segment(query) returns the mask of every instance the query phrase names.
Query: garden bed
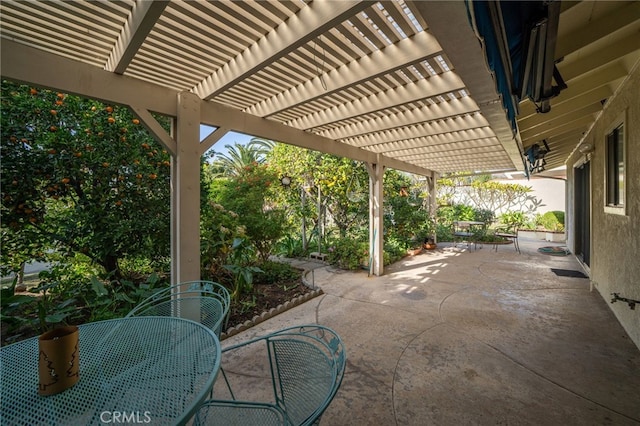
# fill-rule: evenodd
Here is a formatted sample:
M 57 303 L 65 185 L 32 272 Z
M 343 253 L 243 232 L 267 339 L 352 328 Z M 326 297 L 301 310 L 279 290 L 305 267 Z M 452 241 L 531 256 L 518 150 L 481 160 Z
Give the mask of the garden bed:
M 321 293 L 319 290 L 313 290 L 303 283 L 301 275 L 303 271 L 300 270 L 300 277 L 272 283 L 255 282 L 252 291 L 242 295 L 240 299 L 231 303 L 230 314 L 227 329 L 227 333 L 223 333 L 223 337 L 236 333 L 247 328 L 254 323 L 257 318 L 264 319 L 285 310 L 291 306 L 306 300 Z M 2 319 L 1 326 L 2 346 L 41 334 L 41 329 L 37 325 L 37 314 L 33 308 L 33 304 L 25 304 L 23 308 Z M 31 319 L 30 323 L 17 326 L 12 324 L 11 316 L 16 317 L 22 316 Z M 88 314 L 77 317 L 67 322 L 70 326 L 89 322 Z M 40 295 L 27 292 L 16 292 L 17 295 L 30 296 L 36 300 Z

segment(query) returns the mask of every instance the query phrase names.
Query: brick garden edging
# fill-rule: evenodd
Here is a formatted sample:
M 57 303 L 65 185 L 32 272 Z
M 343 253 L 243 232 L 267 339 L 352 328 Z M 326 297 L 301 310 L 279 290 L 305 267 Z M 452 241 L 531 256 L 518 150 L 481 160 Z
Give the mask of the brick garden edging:
M 302 283 L 309 288 L 315 288 L 310 292 L 296 297 L 279 305 L 278 306 L 253 317 L 252 320 L 248 320 L 243 323 L 230 328 L 226 331 L 221 333 L 220 340 L 224 340 L 248 329 L 264 321 L 284 312 L 297 306 L 322 294 L 323 294 L 323 290 L 311 284 L 307 281 L 306 276 L 309 270 L 305 270 L 302 274 Z

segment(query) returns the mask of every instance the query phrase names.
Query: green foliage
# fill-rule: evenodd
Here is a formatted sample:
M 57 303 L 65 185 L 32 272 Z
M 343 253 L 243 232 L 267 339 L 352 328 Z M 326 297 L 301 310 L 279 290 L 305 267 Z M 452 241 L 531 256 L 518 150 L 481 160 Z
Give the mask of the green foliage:
M 255 248 L 258 256 L 265 262 L 271 253 L 277 241 L 283 236 L 285 229 L 285 211 L 270 201 L 270 197 L 272 184 L 278 180 L 276 175 L 265 166 L 255 163 L 247 166 L 236 176 L 219 180 L 212 188 L 211 196 L 228 211 L 232 211 L 238 216 L 233 218 L 239 225 L 244 227 L 246 237 Z
M 223 266 L 233 261 L 230 258 L 233 248 L 233 242 L 246 237 L 246 228 L 239 224 L 238 214 L 233 211 L 227 210 L 220 204 L 213 202 L 209 202 L 204 209 L 201 210 L 201 254 L 202 276 L 208 278 L 220 281 L 226 281 L 223 277 L 228 272 Z
M 287 176 L 291 178 L 291 185 L 285 188 L 280 185 L 276 193 L 277 200 L 287 207 L 290 229 L 300 229 L 304 220 L 309 233 L 320 228 L 322 232 L 315 232 L 321 238 L 325 239 L 324 226 L 326 217 L 330 215 L 338 232 L 342 237 L 359 233 L 360 229 L 367 226 L 368 193 L 368 175 L 365 168 L 359 163 L 348 159 L 277 143 L 267 157 L 268 167 L 279 177 Z M 318 198 L 319 194 L 321 206 L 318 212 Z
M 214 159 L 210 167 L 211 178 L 223 176 L 238 176 L 242 174 L 246 167 L 255 164 L 261 164 L 265 161 L 265 157 L 272 148 L 275 142 L 257 138 L 253 138 L 247 145 L 243 145 L 236 143 L 233 145 L 225 145 L 227 152 L 226 154 L 213 154 Z
M 439 241 L 451 241 L 453 238 L 452 230 L 454 221 L 474 221 L 483 222 L 488 225 L 494 220 L 494 213 L 490 210 L 475 208 L 473 206 L 464 204 L 452 204 L 454 205 L 442 206 L 437 211 L 437 220 L 436 233 Z M 483 228 L 482 230 L 478 230 L 479 234 L 478 237 L 482 238 L 487 230 Z
M 494 211 L 486 209 L 476 209 L 475 212 L 474 216 L 474 220 L 477 221 L 484 222 L 485 224 L 489 224 L 493 222 L 495 220 L 495 216 Z
M 300 280 L 301 276 L 301 271 L 288 264 L 279 262 L 268 261 L 263 263 L 259 266 L 262 271 L 261 278 L 261 283 L 270 284 Z
M 275 251 L 278 255 L 290 258 L 295 258 L 304 256 L 306 254 L 303 247 L 303 243 L 301 237 L 294 235 L 286 235 L 277 243 Z
M 230 296 L 234 300 L 238 300 L 243 293 L 247 293 L 251 291 L 253 286 L 254 275 L 263 271 L 253 263 L 255 256 L 254 249 L 245 238 L 235 238 L 231 246 L 228 258 L 228 264 L 223 265 L 223 269 L 230 273 L 233 278 L 233 289 Z
M 440 207 L 437 212 L 437 219 L 439 224 L 451 228 L 454 221 L 470 221 L 475 220 L 476 215 L 476 211 L 471 205 L 457 204 Z
M 363 265 L 367 265 L 369 261 L 368 242 L 350 238 L 341 238 L 330 242 L 328 249 L 328 262 L 339 267 L 344 269 L 355 270 L 360 269 Z
M 424 240 L 432 235 L 434 230 L 434 225 L 428 210 L 424 207 L 423 200 L 426 198 L 419 187 L 412 182 L 408 175 L 394 170 L 386 170 L 384 177 L 385 217 L 384 215 L 386 233 L 385 238 L 390 239 L 395 238 L 408 244 L 420 246 Z
M 2 250 L 2 263 L 14 270 L 21 263 L 50 248 L 54 248 L 64 253 L 84 253 L 116 278 L 121 278 L 118 260 L 131 255 L 143 255 L 151 258 L 169 255 L 169 154 L 155 142 L 128 109 L 47 90 L 40 90 L 3 81 L 1 106 L 2 190 L 2 244 L 11 250 Z M 159 120 L 168 127 L 168 120 Z
M 500 221 L 506 228 L 505 230 L 508 232 L 513 232 L 517 228 L 521 228 L 527 220 L 527 219 L 524 213 L 520 211 L 512 211 L 504 213 L 500 216 Z
M 29 291 L 35 296 L 16 295 L 2 300 L 2 320 L 12 324 L 15 328 L 26 324 L 42 332 L 58 324 L 66 323 L 89 322 L 125 316 L 130 310 L 164 282 L 157 274 L 153 273 L 136 283 L 128 280 L 106 281 L 93 274 L 85 259 L 80 258 L 53 266 L 50 271 L 40 271 L 40 284 Z
M 394 238 L 386 238 L 384 244 L 384 250 L 383 263 L 385 266 L 390 264 L 402 258 L 407 255 L 407 250 L 411 246 L 398 239 Z
M 564 211 L 549 211 L 544 214 L 537 217 L 536 220 L 536 225 L 550 231 L 564 231 Z

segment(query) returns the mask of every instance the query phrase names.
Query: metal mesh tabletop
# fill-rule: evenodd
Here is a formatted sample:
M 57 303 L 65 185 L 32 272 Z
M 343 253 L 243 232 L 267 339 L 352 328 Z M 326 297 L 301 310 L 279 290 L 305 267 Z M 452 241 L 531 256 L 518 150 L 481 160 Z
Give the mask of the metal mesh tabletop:
M 79 327 L 80 379 L 76 385 L 56 395 L 42 396 L 38 394 L 38 338 L 33 338 L 4 347 L 0 351 L 1 389 L 0 412 L 0 425 L 71 425 L 128 422 L 152 424 L 184 424 L 204 399 L 214 383 L 220 364 L 220 344 L 214 332 L 195 322 L 174 317 L 132 317 L 85 324 Z

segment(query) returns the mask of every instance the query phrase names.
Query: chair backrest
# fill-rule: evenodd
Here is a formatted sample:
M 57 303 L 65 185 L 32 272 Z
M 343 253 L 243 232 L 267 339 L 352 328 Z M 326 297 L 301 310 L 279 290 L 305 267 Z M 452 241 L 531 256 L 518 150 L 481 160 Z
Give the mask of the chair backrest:
M 155 293 L 144 300 L 128 313 L 126 317 L 135 316 L 172 316 L 189 318 L 198 321 L 215 332 L 219 336 L 228 318 L 230 303 L 230 296 L 228 290 L 220 284 L 210 281 L 192 281 L 174 285 L 163 289 Z
M 345 369 L 346 353 L 340 337 L 331 329 L 316 325 L 291 327 L 266 336 L 268 344 L 270 361 L 272 366 L 274 391 L 277 403 L 283 410 L 290 424 L 297 425 L 307 425 L 316 422 L 332 400 L 341 384 Z

